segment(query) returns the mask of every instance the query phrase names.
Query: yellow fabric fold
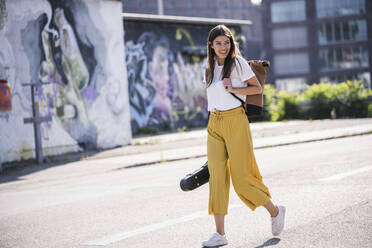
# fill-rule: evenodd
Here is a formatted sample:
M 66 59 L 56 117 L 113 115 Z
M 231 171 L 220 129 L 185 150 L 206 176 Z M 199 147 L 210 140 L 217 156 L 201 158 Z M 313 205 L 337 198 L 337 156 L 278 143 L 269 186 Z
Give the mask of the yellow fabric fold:
M 209 187 L 210 191 L 209 196 L 209 215 L 220 214 L 228 214 L 228 209 L 230 182 L 231 178 L 234 189 L 241 200 L 249 207 L 254 210 L 258 207 L 267 203 L 271 198 L 270 192 L 263 182 L 254 154 L 251 133 L 248 120 L 244 112 L 243 108 L 239 107 L 228 111 L 215 111 L 211 112 L 207 128 L 208 134 L 207 148 L 208 158 L 208 166 L 210 174 Z

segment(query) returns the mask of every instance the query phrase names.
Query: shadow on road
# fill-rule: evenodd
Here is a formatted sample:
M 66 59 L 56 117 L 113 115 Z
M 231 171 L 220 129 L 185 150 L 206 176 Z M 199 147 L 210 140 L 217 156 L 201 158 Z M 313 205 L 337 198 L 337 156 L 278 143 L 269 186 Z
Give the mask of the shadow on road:
M 256 248 L 264 248 L 264 247 L 277 245 L 280 241 L 280 239 L 278 238 L 272 238 L 268 240 L 261 245 L 259 246 L 254 247 Z
M 45 156 L 44 159 L 43 164 L 39 165 L 35 159 L 21 160 L 23 161 L 7 162 L 2 164 L 3 168 L 3 171 L 0 171 L 0 184 L 14 181 L 23 180 L 21 177 L 30 174 L 53 167 L 62 166 L 68 163 L 87 159 L 102 151 L 96 150 L 89 150 L 82 152 L 76 152 L 59 155 L 51 156 Z

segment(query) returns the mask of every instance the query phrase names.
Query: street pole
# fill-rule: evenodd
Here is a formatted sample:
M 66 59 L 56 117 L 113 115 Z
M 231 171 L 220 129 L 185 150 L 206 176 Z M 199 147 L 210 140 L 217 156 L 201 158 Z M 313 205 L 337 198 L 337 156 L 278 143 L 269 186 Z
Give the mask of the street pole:
M 30 118 L 24 118 L 24 123 L 33 123 L 34 132 L 35 148 L 36 159 L 39 165 L 43 163 L 42 145 L 41 134 L 40 124 L 43 122 L 50 121 L 52 120 L 51 116 L 41 117 L 40 115 L 39 106 L 39 102 L 35 102 L 35 93 L 37 93 L 39 89 L 40 88 L 45 84 L 50 84 L 48 83 L 43 83 L 39 82 L 39 83 L 22 84 L 22 86 L 31 86 L 31 90 L 32 112 L 32 117 Z

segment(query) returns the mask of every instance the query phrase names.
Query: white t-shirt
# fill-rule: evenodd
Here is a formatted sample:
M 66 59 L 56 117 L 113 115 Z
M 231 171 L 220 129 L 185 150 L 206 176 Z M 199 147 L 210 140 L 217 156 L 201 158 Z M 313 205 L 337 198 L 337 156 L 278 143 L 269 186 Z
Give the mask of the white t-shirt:
M 241 106 L 241 102 L 229 93 L 227 89 L 224 88 L 221 74 L 223 67 L 218 65 L 216 60 L 214 71 L 214 77 L 210 86 L 207 87 L 208 111 L 212 111 L 217 110 L 223 111 L 235 108 Z M 237 88 L 247 87 L 248 85 L 243 81 L 245 81 L 251 78 L 255 75 L 248 63 L 245 59 L 238 55 L 235 62 L 237 64 L 233 68 L 230 76 L 232 84 L 232 87 Z M 234 94 L 244 101 L 246 100 L 246 95 Z M 204 81 L 205 84 L 205 78 Z

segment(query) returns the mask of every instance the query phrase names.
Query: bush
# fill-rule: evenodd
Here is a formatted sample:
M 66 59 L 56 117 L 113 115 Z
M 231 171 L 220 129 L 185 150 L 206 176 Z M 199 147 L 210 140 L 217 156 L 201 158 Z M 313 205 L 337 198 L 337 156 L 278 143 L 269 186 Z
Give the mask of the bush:
M 368 107 L 368 112 L 367 117 L 372 117 L 372 104 L 369 104 Z
M 303 112 L 306 119 L 318 119 L 329 118 L 331 111 L 334 106 L 332 100 L 334 94 L 332 94 L 333 86 L 329 83 L 322 83 L 320 84 L 314 84 L 308 87 L 305 91 L 302 96 L 302 101 L 306 101 L 309 105 L 307 110 Z
M 343 117 L 366 117 L 368 114 L 368 90 L 364 88 L 363 84 L 356 82 L 347 81 L 334 86 L 334 107 L 336 111 L 336 115 Z
M 279 121 L 287 119 L 294 119 L 299 117 L 300 116 L 299 111 L 299 96 L 296 94 L 292 92 L 283 91 L 279 91 L 278 97 L 275 102 L 272 103 L 270 109 L 271 120 L 274 121 Z
M 347 81 L 347 82 L 336 84 L 324 83 L 310 85 L 303 93 L 296 93 L 283 91 L 277 92 L 272 85 L 265 86 L 264 99 L 264 108 L 263 119 L 266 120 L 278 121 L 288 119 L 316 119 L 348 117 L 372 117 L 372 109 L 371 105 L 372 95 L 372 90 L 366 89 L 362 83 L 354 81 Z
M 263 97 L 263 112 L 261 118 L 260 116 L 260 120 L 264 120 L 266 121 L 271 120 L 271 117 L 270 110 L 275 104 L 276 98 L 276 90 L 274 86 L 267 84 L 269 85 L 265 85 L 265 87 Z

